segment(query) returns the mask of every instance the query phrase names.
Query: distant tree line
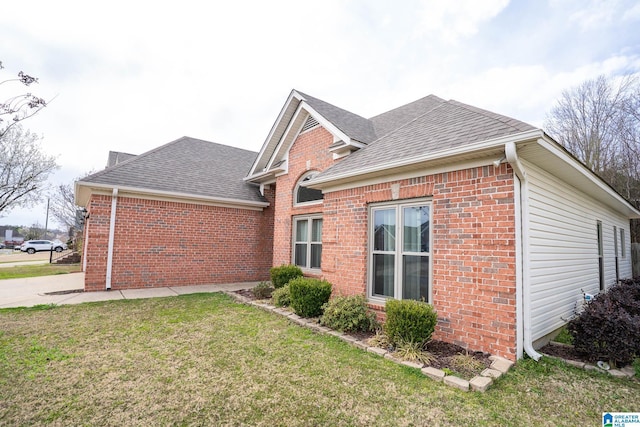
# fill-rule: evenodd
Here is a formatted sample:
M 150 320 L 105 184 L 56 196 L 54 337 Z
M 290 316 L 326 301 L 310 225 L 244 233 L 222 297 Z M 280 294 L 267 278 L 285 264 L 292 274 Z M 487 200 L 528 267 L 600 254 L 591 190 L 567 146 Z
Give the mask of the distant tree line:
M 558 142 L 603 179 L 637 208 L 640 208 L 640 82 L 637 75 L 629 75 L 617 78 L 609 78 L 601 76 L 564 91 L 556 104 L 547 115 L 544 126 L 545 130 Z M 640 242 L 640 221 L 634 220 L 631 226 L 631 237 L 633 242 Z

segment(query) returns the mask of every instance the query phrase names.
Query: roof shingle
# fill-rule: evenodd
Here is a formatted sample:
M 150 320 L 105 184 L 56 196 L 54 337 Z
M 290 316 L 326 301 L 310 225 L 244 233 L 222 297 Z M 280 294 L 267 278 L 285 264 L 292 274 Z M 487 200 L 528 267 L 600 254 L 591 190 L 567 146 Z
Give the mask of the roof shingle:
M 436 97 L 428 97 L 375 117 L 370 120 L 378 123 L 378 129 L 387 129 L 402 121 L 402 116 L 410 120 L 342 160 L 315 177 L 324 180 L 348 172 L 352 174 L 384 165 L 390 158 L 397 159 L 409 158 L 441 150 L 460 147 L 502 136 L 506 136 L 536 129 L 532 126 L 517 120 L 451 100 L 445 102 Z M 403 116 L 403 110 L 408 112 L 407 116 Z M 420 109 L 424 109 L 422 114 L 417 114 Z
M 241 200 L 253 202 L 265 202 L 256 186 L 245 182 L 243 179 L 255 159 L 257 153 L 246 150 L 188 137 L 183 137 L 84 178 L 81 182 L 121 186 L 209 197 Z
M 377 138 L 373 123 L 369 120 L 365 118 L 303 93 L 299 91 L 297 91 L 311 107 L 319 113 L 326 119 L 351 138 L 363 143 L 368 144 Z

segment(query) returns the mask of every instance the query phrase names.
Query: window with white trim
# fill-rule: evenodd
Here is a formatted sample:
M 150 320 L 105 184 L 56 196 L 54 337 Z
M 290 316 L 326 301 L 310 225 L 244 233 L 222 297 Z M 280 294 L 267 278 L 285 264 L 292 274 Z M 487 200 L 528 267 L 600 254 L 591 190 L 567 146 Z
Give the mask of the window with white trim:
M 321 190 L 314 189 L 303 186 L 302 184 L 312 179 L 318 172 L 311 172 L 304 175 L 298 182 L 295 187 L 294 192 L 294 205 L 300 205 L 320 203 L 322 202 L 324 196 Z
M 619 231 L 620 231 L 620 238 L 621 252 L 621 256 L 622 258 L 626 258 L 626 249 L 625 234 L 624 229 L 621 228 Z
M 322 216 L 300 216 L 293 219 L 293 246 L 292 263 L 304 269 L 321 269 L 322 241 Z
M 408 299 L 430 301 L 431 263 L 430 251 L 431 247 L 431 202 L 422 200 L 395 204 L 371 205 L 369 217 L 369 286 L 368 295 L 372 298 L 385 298 Z

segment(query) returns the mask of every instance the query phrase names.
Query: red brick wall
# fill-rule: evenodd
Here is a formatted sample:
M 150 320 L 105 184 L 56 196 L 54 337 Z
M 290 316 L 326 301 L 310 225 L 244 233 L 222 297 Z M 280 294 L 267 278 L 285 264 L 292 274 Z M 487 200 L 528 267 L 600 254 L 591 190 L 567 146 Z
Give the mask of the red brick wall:
M 288 174 L 278 177 L 275 185 L 276 197 L 275 206 L 276 214 L 274 228 L 274 236 L 273 265 L 291 264 L 292 260 L 291 244 L 292 240 L 292 217 L 296 215 L 303 215 L 323 212 L 323 204 L 300 207 L 293 207 L 293 191 L 300 178 L 309 171 L 322 171 L 334 163 L 332 155 L 328 149 L 333 142 L 333 137 L 328 131 L 320 126 L 298 136 L 289 153 L 289 165 Z
M 118 196 L 112 271 L 112 290 L 120 289 L 226 283 L 249 281 L 268 280 L 272 257 L 273 235 L 273 208 L 269 207 L 262 211 L 199 205 L 195 204 L 147 200 Z M 109 226 L 111 206 L 111 197 L 93 195 L 89 209 L 85 286 L 88 291 L 105 289 Z M 266 198 L 273 200 L 273 192 L 267 189 Z
M 499 168 L 483 167 L 333 192 L 325 195 L 324 208 L 322 273 L 325 279 L 333 283 L 335 294 L 365 294 L 367 281 L 367 242 L 368 204 L 392 200 L 391 184 L 400 184 L 399 201 L 432 196 L 433 241 L 432 256 L 432 301 L 439 317 L 435 338 L 458 344 L 470 350 L 479 350 L 516 360 L 516 339 L 515 226 L 512 171 L 506 164 Z
M 333 141 L 331 134 L 321 127 L 299 136 L 289 152 L 289 174 L 277 178 L 276 189 L 273 265 L 291 264 L 292 217 L 301 214 L 323 213 L 323 231 L 322 276 L 334 285 L 334 294 L 367 294 L 368 205 L 372 203 L 392 201 L 391 184 L 400 184 L 399 201 L 423 197 L 432 197 L 433 238 L 432 261 L 432 301 L 439 317 L 435 338 L 455 343 L 469 350 L 479 350 L 516 360 L 515 212 L 512 169 L 505 163 L 498 168 L 483 167 L 392 182 L 327 193 L 322 204 L 305 207 L 293 207 L 293 191 L 298 180 L 309 170 L 323 171 L 334 162 L 328 148 Z M 372 305 L 383 318 L 383 307 Z

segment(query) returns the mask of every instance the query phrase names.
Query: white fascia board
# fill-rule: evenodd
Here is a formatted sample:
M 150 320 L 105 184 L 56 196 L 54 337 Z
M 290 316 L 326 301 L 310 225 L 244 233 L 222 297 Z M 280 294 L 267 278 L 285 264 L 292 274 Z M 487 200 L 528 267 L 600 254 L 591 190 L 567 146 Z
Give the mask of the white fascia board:
M 253 175 L 243 178 L 244 181 L 259 184 L 266 184 L 271 182 L 275 182 L 274 177 L 279 175 L 277 174 L 287 173 L 288 163 L 287 161 L 287 168 L 283 168 L 279 167 L 269 170 Z
M 302 97 L 299 93 L 294 90 L 292 90 L 289 95 L 279 114 L 270 131 L 260 151 L 249 172 L 248 176 L 253 176 L 256 172 L 257 165 L 259 164 L 263 157 L 279 125 L 289 108 L 294 98 L 298 99 L 300 101 Z
M 568 152 L 559 144 L 544 133 L 538 140 L 538 144 L 560 159 L 587 179 L 600 190 L 605 192 L 618 203 L 623 205 L 636 216 L 633 218 L 640 218 L 640 211 L 632 205 L 612 188 L 607 183 Z
M 292 116 L 285 131 L 282 135 L 278 144 L 273 152 L 265 170 L 269 171 L 274 163 L 284 159 L 288 159 L 290 150 L 300 133 L 304 124 L 304 120 L 299 126 L 294 125 L 302 114 L 306 114 L 310 115 L 316 119 L 322 127 L 326 129 L 334 136 L 334 140 L 341 140 L 345 142 L 346 146 L 353 146 L 360 148 L 364 146 L 363 144 L 352 140 L 334 125 L 315 110 L 302 99 L 295 112 Z M 288 161 L 283 171 L 278 171 L 276 176 L 284 175 L 288 173 Z M 280 154 L 284 151 L 284 155 Z
M 247 176 L 243 178 L 243 181 L 247 182 L 255 182 L 260 183 L 263 178 L 268 177 L 272 175 L 272 171 L 264 171 L 259 173 Z
M 422 154 L 397 160 L 392 160 L 369 168 L 352 170 L 339 175 L 326 178 L 321 177 L 310 180 L 306 185 L 315 188 L 324 188 L 326 184 L 337 181 L 349 180 L 354 181 L 360 176 L 381 172 L 391 169 L 399 169 L 417 164 L 474 152 L 479 152 L 494 148 L 502 147 L 508 142 L 521 142 L 535 140 L 543 135 L 542 129 L 535 129 L 535 130 L 523 132 L 511 135 L 488 140 L 474 144 Z
M 278 156 L 289 137 L 292 131 L 294 124 L 301 113 L 303 106 L 303 102 L 300 102 L 297 107 L 289 122 L 276 147 L 271 155 L 271 157 L 267 163 L 266 170 L 269 171 L 274 162 L 281 160 Z M 290 146 L 294 142 L 302 127 L 301 125 L 295 132 L 290 142 L 286 144 Z M 287 147 L 286 150 L 287 156 L 289 151 L 289 147 Z
M 315 110 L 303 99 L 302 102 L 304 109 L 318 121 L 322 127 L 323 127 L 340 140 L 344 141 L 346 145 L 352 145 L 353 142 L 352 139 L 334 125 Z
M 180 202 L 189 202 L 206 205 L 236 208 L 254 210 L 261 210 L 270 205 L 268 202 L 260 202 L 220 197 L 213 197 L 191 194 L 124 186 L 77 181 L 76 185 L 78 195 L 81 191 L 86 200 L 77 200 L 83 203 L 79 206 L 86 206 L 92 193 L 99 194 L 111 194 L 112 189 L 117 189 L 119 197 L 136 197 L 144 199 Z M 81 189 L 86 188 L 86 192 Z

